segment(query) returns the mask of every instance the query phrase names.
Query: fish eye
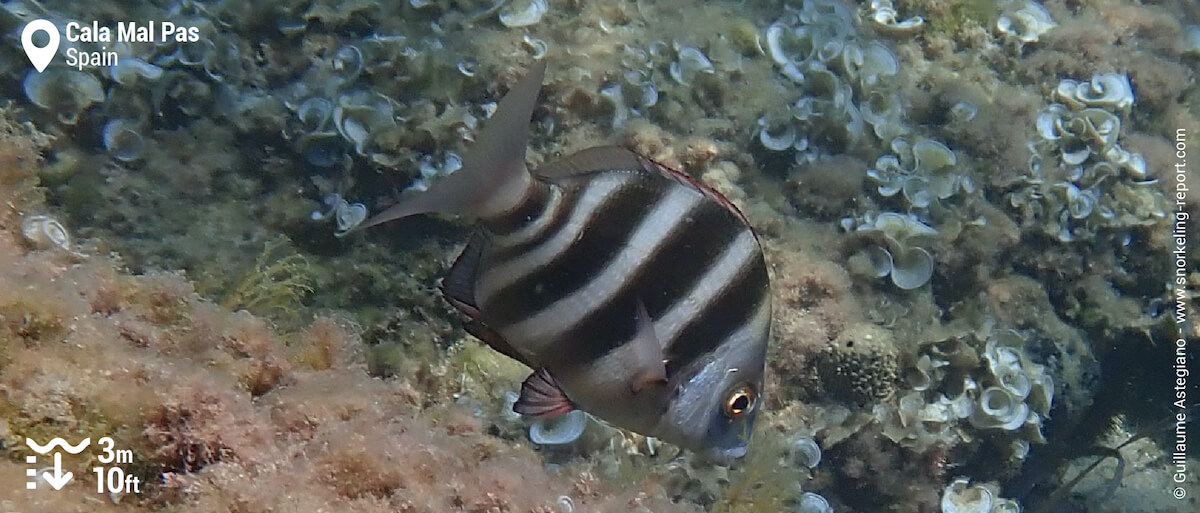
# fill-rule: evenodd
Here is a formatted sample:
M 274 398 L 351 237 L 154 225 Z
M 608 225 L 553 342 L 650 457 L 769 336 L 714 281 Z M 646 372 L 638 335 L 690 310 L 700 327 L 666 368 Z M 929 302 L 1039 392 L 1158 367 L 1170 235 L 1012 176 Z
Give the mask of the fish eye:
M 724 402 L 724 411 L 727 416 L 733 418 L 739 417 L 753 410 L 756 404 L 757 396 L 753 388 L 748 385 L 741 385 L 728 393 Z

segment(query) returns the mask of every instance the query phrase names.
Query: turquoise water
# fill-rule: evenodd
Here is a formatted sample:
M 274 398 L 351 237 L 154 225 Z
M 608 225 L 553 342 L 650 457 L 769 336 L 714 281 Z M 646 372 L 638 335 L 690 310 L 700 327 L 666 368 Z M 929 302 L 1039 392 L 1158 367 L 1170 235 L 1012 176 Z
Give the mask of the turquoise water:
M 229 392 L 261 425 L 272 458 L 210 457 L 179 464 L 163 457 L 152 414 L 96 423 L 136 447 L 147 492 L 125 502 L 88 492 L 118 510 L 257 508 L 512 511 L 664 509 L 851 511 L 1194 511 L 1196 452 L 1189 445 L 1197 386 L 1195 345 L 1197 175 L 1188 159 L 1200 130 L 1200 5 L 1190 0 L 750 1 L 279 1 L 42 2 L 14 0 L 0 3 L 6 50 L 0 54 L 6 133 L 42 156 L 31 168 L 46 201 L 10 204 L 14 275 L 40 250 L 87 276 L 181 274 L 203 303 L 270 325 L 272 348 L 230 349 L 230 335 L 195 341 L 240 358 L 287 361 L 269 385 L 229 377 Z M 466 223 L 440 218 L 410 219 L 341 236 L 364 218 L 456 171 L 499 100 L 534 61 L 549 62 L 527 156 L 532 168 L 597 144 L 622 145 L 709 184 L 737 205 L 760 236 L 772 274 L 775 308 L 763 412 L 747 459 L 728 470 L 593 420 L 567 444 L 539 445 L 529 441 L 531 422 L 505 411 L 526 371 L 473 341 L 435 287 L 469 233 Z M 51 395 L 1 399 L 9 472 L 22 469 L 21 429 L 72 437 L 92 430 L 35 413 Z M 120 332 L 198 333 L 198 311 L 131 322 L 95 309 L 85 315 Z M 336 319 L 350 348 L 330 366 L 300 348 L 327 319 Z M 21 33 L 35 19 L 48 20 L 60 37 L 42 72 L 27 54 Z M 342 459 L 311 457 L 323 428 L 380 442 Z M 239 366 L 199 351 L 156 349 L 153 342 L 137 346 L 181 364 L 235 374 Z M 34 351 L 22 368 L 36 376 L 43 335 L 0 331 L 8 352 Z M 292 401 L 312 407 L 354 403 L 339 414 L 310 413 L 311 433 L 281 419 Z M 388 474 L 423 454 L 443 470 L 435 479 Z M 0 301 L 0 319 L 30 318 L 32 305 Z M 10 388 L 26 380 L 0 353 L 0 376 Z M 256 496 L 220 473 L 260 476 Z M 150 389 L 174 387 L 169 373 L 142 383 Z M 427 452 L 388 452 L 387 443 L 427 447 Z M 29 38 L 35 48 L 56 40 L 45 31 Z M 83 489 L 56 507 L 85 504 Z M 143 305 L 153 301 L 128 292 L 118 300 Z M 393 433 L 389 418 L 416 419 Z M 9 509 L 46 503 L 24 496 Z M 303 468 L 291 482 L 277 468 Z M 382 395 L 380 407 L 352 401 Z

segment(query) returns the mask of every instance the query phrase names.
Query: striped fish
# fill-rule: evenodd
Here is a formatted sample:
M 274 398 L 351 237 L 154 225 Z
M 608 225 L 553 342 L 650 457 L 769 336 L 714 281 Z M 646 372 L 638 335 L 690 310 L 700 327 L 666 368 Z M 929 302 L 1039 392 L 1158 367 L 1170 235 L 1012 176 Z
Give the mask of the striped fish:
M 525 166 L 528 126 L 546 68 L 542 61 L 503 99 L 457 172 L 366 222 L 364 227 L 415 214 L 435 212 L 474 218 L 478 226 L 441 285 L 446 299 L 469 318 L 468 331 L 501 352 L 536 370 L 525 382 L 514 410 L 525 415 L 552 416 L 578 408 L 613 424 L 693 450 L 722 464 L 743 456 L 760 403 L 765 353 L 769 336 L 771 309 L 768 273 L 757 238 L 740 212 L 725 197 L 691 178 L 623 148 L 601 147 L 585 150 L 529 173 Z

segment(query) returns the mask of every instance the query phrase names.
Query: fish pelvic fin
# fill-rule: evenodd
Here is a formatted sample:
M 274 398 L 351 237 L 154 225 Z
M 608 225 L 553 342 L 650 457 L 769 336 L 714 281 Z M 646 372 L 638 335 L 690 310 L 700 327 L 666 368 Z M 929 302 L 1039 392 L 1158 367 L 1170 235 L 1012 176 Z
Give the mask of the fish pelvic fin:
M 513 406 L 513 411 L 522 415 L 544 418 L 549 418 L 567 413 L 575 409 L 574 405 L 562 390 L 557 381 L 546 369 L 540 368 L 529 376 L 522 384 L 519 397 Z
M 525 155 L 528 144 L 530 120 L 539 95 L 546 68 L 546 60 L 539 60 L 499 103 L 496 111 L 486 122 L 475 143 L 464 156 L 462 168 L 434 183 L 426 190 L 404 196 L 397 204 L 363 223 L 359 229 L 418 214 L 435 213 L 476 218 L 490 217 L 507 211 L 519 204 L 534 181 L 525 164 Z

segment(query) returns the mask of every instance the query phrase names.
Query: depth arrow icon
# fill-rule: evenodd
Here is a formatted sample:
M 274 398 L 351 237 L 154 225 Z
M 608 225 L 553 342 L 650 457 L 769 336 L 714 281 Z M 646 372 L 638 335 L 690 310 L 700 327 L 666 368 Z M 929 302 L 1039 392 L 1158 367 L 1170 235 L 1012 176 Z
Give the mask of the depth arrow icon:
M 62 456 L 61 453 L 54 453 L 54 475 L 47 471 L 42 472 L 42 476 L 48 484 L 50 484 L 55 490 L 59 490 L 69 482 L 73 477 L 73 472 L 62 473 L 61 460 Z

